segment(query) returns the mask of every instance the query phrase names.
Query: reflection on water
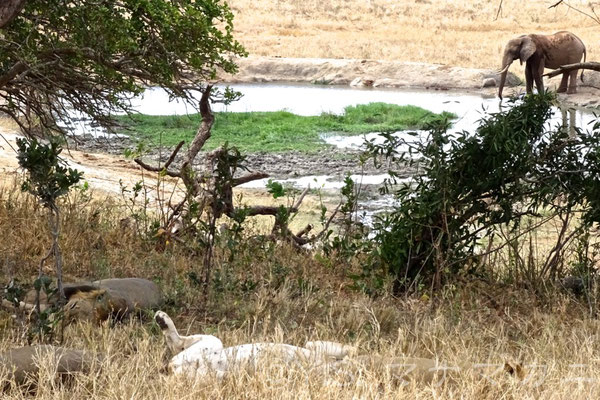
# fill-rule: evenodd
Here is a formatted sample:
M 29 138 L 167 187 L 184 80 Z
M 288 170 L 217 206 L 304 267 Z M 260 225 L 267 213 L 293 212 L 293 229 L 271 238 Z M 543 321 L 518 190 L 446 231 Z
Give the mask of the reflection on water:
M 238 101 L 228 105 L 218 103 L 213 105 L 213 111 L 245 112 L 286 110 L 295 114 L 307 116 L 320 114 L 324 112 L 339 114 L 343 113 L 345 107 L 373 102 L 382 102 L 400 105 L 415 105 L 436 113 L 447 111 L 457 115 L 452 131 L 472 131 L 477 127 L 480 120 L 488 113 L 499 112 L 501 104 L 500 100 L 494 97 L 486 97 L 466 92 L 381 88 L 356 88 L 344 86 L 326 86 L 305 84 L 256 83 L 252 84 L 232 84 L 231 88 L 242 93 L 243 97 Z M 181 115 L 197 112 L 193 107 L 180 101 L 171 101 L 164 90 L 157 88 L 149 88 L 142 97 L 133 99 L 134 108 L 139 112 L 152 115 L 165 115 L 174 114 Z M 363 136 L 342 136 L 325 134 L 324 139 L 327 143 L 341 147 L 360 147 L 364 140 Z M 595 118 L 592 113 L 571 109 L 570 114 L 569 126 L 576 126 L 585 130 Z M 550 122 L 553 127 L 563 123 L 561 110 L 554 109 L 554 114 Z M 365 135 L 369 139 L 377 139 L 377 133 Z M 502 103 L 505 107 L 507 102 Z
M 339 189 L 344 186 L 344 182 L 337 180 L 333 180 L 331 176 L 327 175 L 313 175 L 309 176 L 306 176 L 281 180 L 279 178 L 277 181 L 283 184 L 303 189 L 309 187 L 316 189 Z M 381 185 L 384 181 L 390 177 L 388 174 L 379 174 L 377 175 L 350 175 L 351 179 L 358 184 L 369 185 Z M 257 180 L 246 183 L 239 186 L 245 188 L 261 188 L 265 187 L 270 178 Z M 396 179 L 396 183 L 402 180 Z
M 274 84 L 257 83 L 253 84 L 232 84 L 231 88 L 244 94 L 240 100 L 229 105 L 213 104 L 213 111 L 245 112 L 286 110 L 299 115 L 318 115 L 324 112 L 341 114 L 346 106 L 379 102 L 401 105 L 415 105 L 436 113 L 447 111 L 457 115 L 451 131 L 473 131 L 486 113 L 499 112 L 501 104 L 499 99 L 461 92 L 447 91 L 360 88 L 303 84 Z M 132 100 L 133 108 L 140 113 L 154 115 L 181 115 L 197 112 L 192 105 L 176 100 L 170 100 L 166 92 L 159 88 L 149 88 L 143 95 Z M 555 110 L 550 125 L 555 126 L 562 124 L 569 127 L 574 134 L 574 126 L 586 130 L 595 118 L 592 113 L 579 110 Z M 361 147 L 365 139 L 381 141 L 381 137 L 376 133 L 358 136 L 344 136 L 324 133 L 323 138 L 327 143 L 341 147 Z M 342 182 L 333 182 L 325 176 L 299 178 L 288 182 L 304 188 L 308 183 L 318 187 L 338 188 L 342 186 Z M 97 135 L 103 132 L 97 128 L 92 128 L 79 118 L 73 123 L 74 133 L 93 132 Z M 365 183 L 379 184 L 384 179 L 382 175 L 362 177 Z M 416 137 L 397 132 L 409 141 L 419 140 L 426 132 L 417 132 Z M 263 186 L 267 181 L 258 181 L 247 184 L 254 187 Z

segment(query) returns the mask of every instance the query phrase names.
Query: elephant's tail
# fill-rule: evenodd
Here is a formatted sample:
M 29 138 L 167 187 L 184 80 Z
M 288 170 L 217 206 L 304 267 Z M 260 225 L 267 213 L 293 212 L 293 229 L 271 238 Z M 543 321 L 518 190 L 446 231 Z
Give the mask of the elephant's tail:
M 584 81 L 584 69 L 582 69 L 582 72 L 580 77 L 582 84 Z M 585 64 L 586 60 L 586 49 L 584 45 L 583 56 L 584 54 L 584 61 L 583 61 Z

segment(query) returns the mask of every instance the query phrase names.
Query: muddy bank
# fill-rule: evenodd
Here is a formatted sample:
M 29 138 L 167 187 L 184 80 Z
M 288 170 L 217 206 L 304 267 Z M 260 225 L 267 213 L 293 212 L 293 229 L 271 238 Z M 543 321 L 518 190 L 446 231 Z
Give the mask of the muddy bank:
M 496 70 L 477 69 L 425 63 L 359 59 L 315 59 L 264 57 L 249 57 L 237 60 L 239 71 L 236 75 L 225 75 L 221 77 L 223 81 L 234 83 L 265 82 L 287 82 L 389 88 L 421 88 L 433 90 L 461 90 L 493 96 L 498 92 L 499 76 Z M 559 99 L 569 105 L 580 107 L 598 107 L 600 103 L 600 72 L 585 71 L 585 81 L 581 83 L 579 93 L 572 95 L 560 94 Z M 526 91 L 522 79 L 515 74 L 523 75 L 522 67 L 514 66 L 507 78 L 505 96 Z M 546 87 L 556 89 L 560 83 L 561 75 L 546 81 Z
M 331 147 L 316 153 L 305 153 L 293 151 L 282 153 L 270 153 L 264 152 L 244 153 L 246 160 L 243 164 L 252 171 L 263 172 L 277 179 L 284 179 L 314 175 L 329 175 L 332 179 L 341 180 L 347 173 L 354 174 L 366 174 L 371 175 L 384 173 L 385 170 L 375 168 L 372 162 L 361 164 L 360 159 L 360 151 L 352 149 L 343 149 Z M 136 148 L 136 140 L 125 137 L 116 137 L 108 136 L 97 138 L 90 136 L 77 137 L 77 142 L 70 138 L 69 143 L 71 148 L 88 153 L 106 153 L 123 156 L 126 149 L 130 150 Z M 164 164 L 171 153 L 171 147 L 160 150 L 152 149 L 142 156 L 143 161 L 151 165 Z M 173 164 L 173 169 L 177 169 L 182 161 L 182 151 L 176 158 Z M 413 172 L 407 167 L 403 172 L 405 177 L 411 176 Z M 202 165 L 204 158 L 201 152 L 197 158 L 197 164 Z
M 237 60 L 239 70 L 238 74 L 222 76 L 223 80 L 230 82 L 308 82 L 318 84 L 363 86 L 397 88 L 423 88 L 441 90 L 456 89 L 469 90 L 480 89 L 484 87 L 497 85 L 498 74 L 494 71 L 471 68 L 454 67 L 446 65 L 411 62 L 400 62 L 380 60 L 334 59 L 309 59 L 266 57 L 250 57 Z M 520 80 L 513 74 L 509 74 L 506 85 L 511 86 L 519 84 Z

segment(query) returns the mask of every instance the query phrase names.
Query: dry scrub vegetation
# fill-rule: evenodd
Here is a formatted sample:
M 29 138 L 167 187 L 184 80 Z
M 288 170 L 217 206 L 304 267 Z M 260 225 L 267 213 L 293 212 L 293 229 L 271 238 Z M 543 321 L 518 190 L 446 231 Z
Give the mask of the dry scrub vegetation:
M 507 40 L 517 35 L 528 33 L 551 33 L 562 30 L 572 31 L 582 39 L 588 48 L 588 59 L 598 58 L 600 42 L 600 31 L 597 24 L 589 18 L 563 5 L 549 9 L 557 1 L 539 0 L 526 1 L 516 0 L 504 0 L 501 13 L 495 21 L 500 0 L 474 1 L 433 0 L 399 1 L 391 0 L 229 0 L 235 15 L 235 35 L 251 55 L 311 58 L 363 58 L 448 64 L 455 66 L 482 68 L 499 68 L 500 55 Z M 570 1 L 569 3 L 589 12 L 587 5 L 599 3 L 591 1 Z
M 100 399 L 163 399 L 270 398 L 274 399 L 439 398 L 497 399 L 502 398 L 597 398 L 600 393 L 598 351 L 598 320 L 589 318 L 585 301 L 557 292 L 535 296 L 530 290 L 472 279 L 460 279 L 433 300 L 427 297 L 394 298 L 385 294 L 372 298 L 352 289 L 347 274 L 360 270 L 360 258 L 348 262 L 334 256 L 311 256 L 284 245 L 248 241 L 240 244 L 231 260 L 225 246 L 216 252 L 216 269 L 210 293 L 204 298 L 195 273 L 201 269 L 201 262 L 180 246 L 171 246 L 162 252 L 155 250 L 153 239 L 141 240 L 119 222 L 125 214 L 114 199 L 90 200 L 74 191 L 63 205 L 62 245 L 66 275 L 72 279 L 135 276 L 147 277 L 159 283 L 165 293 L 165 310 L 173 316 L 182 334 L 205 332 L 219 336 L 225 345 L 269 341 L 301 345 L 307 340 L 333 340 L 358 346 L 363 353 L 397 356 L 414 356 L 438 359 L 444 365 L 469 363 L 483 364 L 474 369 L 452 373 L 453 383 L 424 385 L 414 382 L 398 387 L 397 378 L 383 373 L 365 373 L 353 381 L 321 378 L 316 370 L 273 365 L 251 376 L 246 374 L 219 381 L 194 382 L 163 373 L 168 356 L 160 330 L 150 318 L 113 326 L 74 325 L 66 329 L 63 345 L 80 349 L 90 349 L 106 356 L 93 375 L 77 376 L 70 387 L 59 386 L 49 379 L 51 367 L 45 365 L 40 372 L 40 389 L 34 397 L 41 399 L 88 398 Z M 0 192 L 0 228 L 7 239 L 0 243 L 3 267 L 2 281 L 15 276 L 23 285 L 33 281 L 40 256 L 46 249 L 48 235 L 44 212 L 31 198 L 10 187 Z M 0 310 L 0 351 L 26 343 L 26 328 L 22 320 Z M 528 374 L 521 382 L 501 372 L 505 361 L 522 361 Z M 10 391 L 8 399 L 31 398 L 18 391 Z

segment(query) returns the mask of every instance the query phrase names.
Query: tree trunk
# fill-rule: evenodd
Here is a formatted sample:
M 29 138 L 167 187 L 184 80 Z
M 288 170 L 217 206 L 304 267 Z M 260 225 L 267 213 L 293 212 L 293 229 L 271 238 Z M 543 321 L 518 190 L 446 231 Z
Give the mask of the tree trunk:
M 0 0 L 0 29 L 3 28 L 11 22 L 21 11 L 25 5 L 26 0 Z

